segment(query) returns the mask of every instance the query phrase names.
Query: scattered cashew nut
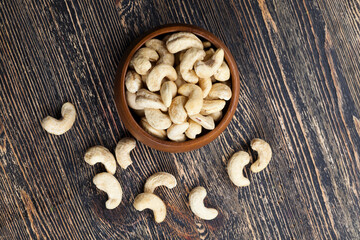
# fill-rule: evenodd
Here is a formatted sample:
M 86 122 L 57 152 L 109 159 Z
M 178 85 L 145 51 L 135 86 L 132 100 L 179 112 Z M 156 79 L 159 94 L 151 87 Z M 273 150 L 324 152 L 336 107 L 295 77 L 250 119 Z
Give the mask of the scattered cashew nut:
M 230 159 L 227 165 L 227 170 L 230 180 L 237 186 L 241 187 L 250 185 L 250 183 L 249 179 L 244 176 L 243 173 L 243 169 L 250 161 L 250 156 L 247 152 L 243 151 L 239 151 L 239 152 L 234 153 Z
M 162 113 L 159 109 L 146 108 L 145 111 L 145 116 L 149 124 L 154 128 L 158 130 L 166 129 L 170 127 L 172 123 L 171 119 L 170 118 L 167 114 Z
M 161 99 L 160 95 L 157 94 L 149 91 L 145 89 L 140 89 L 136 94 L 136 98 L 135 102 L 137 105 L 138 106 L 144 108 L 142 109 L 147 108 L 162 109 L 160 110 L 165 111 L 168 109 L 167 108 L 163 103 Z
M 97 163 L 102 163 L 105 167 L 106 171 L 112 174 L 115 174 L 116 170 L 116 161 L 112 153 L 106 148 L 102 146 L 98 145 L 99 146 L 94 146 L 88 149 L 85 154 L 84 157 L 85 162 L 86 162 L 91 165 L 95 165 Z
M 189 119 L 189 126 L 187 130 L 185 131 L 185 135 L 190 139 L 195 139 L 197 135 L 201 133 L 202 129 L 202 126 L 196 122 L 191 119 Z
M 189 123 L 187 122 L 179 124 L 174 124 L 170 127 L 167 130 L 167 135 L 169 139 L 177 142 L 181 142 L 186 140 L 186 137 L 184 133 L 188 128 L 189 127 Z
M 214 119 L 210 116 L 204 116 L 200 114 L 197 114 L 189 116 L 192 120 L 198 123 L 203 127 L 206 129 L 211 130 L 215 128 L 215 126 Z
M 157 61 L 159 57 L 159 56 L 155 50 L 151 48 L 145 47 L 143 47 L 138 50 L 134 55 L 129 65 L 134 68 L 137 73 L 141 75 L 146 75 L 151 68 L 152 66 L 151 62 Z
M 211 220 L 217 217 L 218 213 L 217 209 L 212 208 L 208 208 L 204 206 L 204 202 L 203 202 L 207 194 L 206 189 L 200 186 L 195 188 L 190 192 L 189 197 L 189 203 L 191 210 L 194 214 L 202 219 L 207 220 Z
M 132 138 L 126 137 L 124 138 L 123 138 L 118 142 L 116 147 L 115 150 L 115 154 L 118 164 L 124 169 L 125 169 L 130 165 L 132 164 L 132 159 L 131 161 L 130 153 L 136 146 L 136 140 Z
M 75 108 L 73 104 L 69 102 L 67 102 L 62 105 L 61 112 L 62 118 L 60 119 L 56 119 L 50 116 L 45 117 L 41 122 L 41 126 L 49 133 L 56 135 L 60 135 L 63 134 L 69 130 L 73 125 L 77 116 Z
M 198 75 L 196 73 L 193 69 L 195 62 L 196 62 L 203 59 L 205 55 L 205 52 L 201 49 L 195 48 L 191 48 L 186 51 L 180 64 L 180 72 L 184 80 L 190 83 L 197 83 L 199 79 Z
M 174 124 L 180 124 L 186 121 L 187 117 L 188 117 L 186 111 L 184 107 L 187 100 L 187 97 L 183 96 L 178 96 L 174 98 L 169 108 L 169 111 L 168 111 L 170 118 Z
M 224 58 L 224 50 L 222 49 L 217 49 L 213 55 L 210 59 L 204 62 L 205 61 L 197 61 L 194 66 L 195 71 L 198 77 L 205 78 L 210 77 L 216 73 L 220 67 L 223 62 Z
M 165 64 L 159 64 L 154 67 L 150 72 L 146 80 L 146 84 L 149 90 L 153 92 L 158 91 L 159 91 L 161 86 L 162 81 L 166 76 L 169 80 L 174 81 L 177 79 L 177 75 L 176 71 L 173 66 L 172 66 Z
M 170 107 L 172 100 L 176 95 L 177 91 L 177 87 L 175 82 L 171 81 L 167 81 L 163 83 L 160 89 L 160 95 L 163 102 L 166 107 Z
M 149 177 L 146 181 L 144 188 L 144 192 L 147 193 L 153 193 L 156 188 L 160 186 L 165 186 L 170 189 L 174 188 L 177 184 L 176 178 L 171 174 L 166 172 L 158 172 Z
M 257 160 L 251 165 L 250 170 L 255 173 L 262 171 L 265 167 L 266 168 L 270 161 L 272 156 L 272 150 L 269 144 L 265 141 L 261 139 L 256 138 L 252 140 L 250 144 L 251 148 L 257 152 L 258 156 Z
M 222 99 L 227 101 L 228 100 L 232 97 L 232 92 L 230 87 L 223 83 L 217 83 L 213 85 L 207 97 L 210 99 Z
M 136 93 L 142 86 L 142 82 L 141 77 L 139 74 L 134 71 L 128 71 L 125 77 L 125 85 L 127 90 L 132 93 Z
M 159 60 L 158 60 L 157 64 L 167 64 L 172 66 L 174 63 L 174 55 L 168 51 L 164 42 L 158 39 L 150 39 L 145 43 L 146 47 L 149 47 L 155 50 L 160 56 Z
M 156 223 L 160 223 L 165 220 L 166 216 L 166 207 L 163 201 L 156 195 L 152 193 L 142 193 L 138 195 L 137 195 L 134 201 L 133 205 L 135 209 L 139 211 L 143 211 L 145 209 L 149 209 L 153 211 L 154 216 Z
M 140 119 L 140 124 L 145 131 L 151 135 L 161 139 L 166 139 L 166 137 L 167 135 L 165 130 L 159 130 L 154 128 L 150 125 L 145 117 L 144 117 Z
M 108 197 L 108 199 L 105 204 L 106 208 L 109 209 L 113 209 L 117 207 L 121 202 L 122 198 L 122 190 L 121 186 L 119 182 L 112 174 L 105 172 L 97 174 L 93 179 L 93 182 L 96 186 L 99 189 L 107 193 Z
M 203 49 L 203 44 L 201 40 L 195 35 L 193 33 L 185 32 L 180 32 L 172 34 L 166 42 L 166 44 L 167 48 L 170 53 L 176 53 L 193 47 L 194 48 Z
M 188 100 L 185 105 L 185 108 L 188 114 L 188 115 L 192 115 L 197 114 L 199 113 L 203 105 L 203 95 L 202 91 L 200 87 L 194 84 L 190 84 L 188 83 L 183 85 L 178 89 L 178 93 L 187 97 L 188 97 Z

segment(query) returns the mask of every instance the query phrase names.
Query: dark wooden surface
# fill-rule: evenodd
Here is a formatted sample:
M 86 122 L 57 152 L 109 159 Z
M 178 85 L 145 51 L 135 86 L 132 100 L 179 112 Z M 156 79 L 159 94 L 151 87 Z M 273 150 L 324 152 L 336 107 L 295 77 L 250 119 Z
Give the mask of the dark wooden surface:
M 0 239 L 213 239 L 359 239 L 360 143 L 360 54 L 360 5 L 358 1 L 253 0 L 235 1 L 134 1 L 126 0 L 116 3 L 111 0 L 67 1 L 57 0 L 43 1 L 0 0 Z M 140 143 L 133 153 L 134 164 L 125 171 L 118 168 L 116 176 L 122 183 L 124 194 L 122 204 L 114 210 L 105 210 L 106 195 L 95 188 L 91 181 L 95 174 L 105 170 L 100 166 L 88 166 L 82 158 L 88 147 L 98 144 L 113 149 L 120 138 L 128 135 L 115 109 L 112 86 L 117 66 L 124 51 L 133 39 L 145 31 L 162 24 L 174 22 L 195 24 L 212 32 L 226 43 L 236 58 L 242 82 L 239 104 L 235 117 L 223 134 L 213 142 L 199 150 L 182 154 L 171 154 L 153 150 Z M 251 182 L 250 187 L 238 188 L 231 184 L 225 170 L 226 161 L 233 152 L 249 148 L 249 141 L 255 137 L 263 138 L 271 144 L 274 154 L 272 161 L 265 171 L 253 175 L 246 170 Z M 151 211 L 137 212 L 131 205 L 135 196 L 142 191 L 145 179 L 157 171 L 166 171 L 175 175 L 179 185 L 173 190 L 161 188 L 156 191 L 166 203 L 168 214 L 164 223 L 155 224 Z M 73 128 L 62 136 L 49 135 L 40 127 L 40 120 L 49 114 L 59 117 L 61 105 L 66 101 L 74 102 L 79 116 Z M 220 214 L 214 221 L 203 221 L 193 215 L 187 201 L 189 190 L 201 184 L 208 190 L 207 205 L 218 208 Z

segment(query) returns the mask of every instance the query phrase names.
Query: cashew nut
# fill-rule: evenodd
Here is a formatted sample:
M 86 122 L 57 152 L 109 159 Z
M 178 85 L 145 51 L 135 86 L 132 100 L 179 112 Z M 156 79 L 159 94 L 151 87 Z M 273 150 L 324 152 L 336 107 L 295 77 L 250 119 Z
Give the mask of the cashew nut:
M 172 66 L 174 63 L 174 55 L 172 54 L 168 51 L 164 42 L 158 39 L 150 39 L 145 43 L 146 47 L 149 47 L 155 50 L 160 56 L 159 61 L 158 59 L 157 64 L 163 64 L 161 63 L 167 64 Z
M 165 186 L 170 189 L 174 188 L 177 184 L 176 178 L 171 174 L 166 172 L 158 172 L 149 177 L 146 181 L 144 188 L 144 192 L 147 193 L 153 193 L 156 188 L 160 186 Z
M 50 116 L 45 117 L 41 122 L 41 126 L 49 133 L 56 135 L 60 135 L 63 134 L 69 130 L 73 125 L 77 116 L 75 108 L 73 104 L 69 102 L 67 102 L 62 105 L 61 112 L 62 118 L 60 119 L 56 119 Z
M 185 135 L 190 139 L 195 139 L 196 137 L 196 135 L 200 134 L 202 130 L 202 126 L 196 122 L 191 119 L 189 119 L 189 126 L 187 130 L 185 131 Z
M 112 153 L 106 148 L 98 145 L 99 146 L 94 146 L 88 149 L 85 154 L 84 157 L 85 162 L 86 162 L 91 165 L 95 165 L 97 163 L 102 163 L 105 167 L 106 171 L 112 174 L 115 174 L 116 170 L 116 161 Z
M 257 160 L 251 165 L 250 169 L 251 171 L 256 173 L 261 171 L 265 168 L 266 168 L 270 161 L 272 156 L 272 150 L 269 144 L 265 141 L 261 139 L 256 138 L 252 140 L 250 145 L 252 149 L 256 151 L 258 155 Z
M 145 47 L 143 47 L 138 50 L 134 55 L 129 65 L 134 68 L 137 73 L 141 75 L 145 75 L 149 71 L 152 66 L 151 62 L 157 61 L 159 57 L 159 56 L 155 50 L 151 48 Z
M 136 98 L 135 103 L 140 107 L 144 108 L 148 108 L 161 109 L 162 111 L 166 111 L 168 109 L 167 108 L 163 103 L 161 99 L 160 95 L 157 94 L 149 91 L 145 89 L 140 89 L 136 94 Z
M 203 98 L 206 98 L 212 87 L 212 83 L 211 78 L 200 78 L 199 81 L 199 86 L 202 90 L 203 94 Z
M 188 114 L 188 115 L 192 115 L 197 114 L 199 113 L 202 107 L 203 103 L 203 95 L 202 91 L 200 87 L 194 84 L 188 84 L 190 83 L 182 85 L 178 90 L 178 93 L 187 97 L 188 97 L 188 100 L 185 105 L 185 108 Z
M 218 213 L 217 209 L 212 208 L 208 208 L 204 206 L 204 202 L 203 202 L 207 194 L 206 189 L 200 186 L 195 188 L 190 192 L 189 197 L 189 203 L 191 210 L 194 214 L 202 219 L 207 220 L 211 220 L 217 217 Z
M 143 110 L 144 108 L 138 104 L 136 102 L 136 94 L 134 93 L 132 93 L 128 91 L 126 91 L 126 96 L 127 102 L 129 107 L 135 110 Z
M 187 32 L 180 32 L 172 34 L 166 42 L 166 44 L 167 48 L 170 53 L 176 53 L 189 48 L 196 48 L 203 49 L 203 45 L 201 40 L 195 35 L 191 33 Z
M 205 61 L 197 61 L 194 66 L 195 71 L 197 75 L 198 76 L 202 78 L 210 77 L 216 73 L 216 72 L 220 67 L 224 59 L 224 53 L 223 49 L 217 49 L 216 51 L 210 59 L 204 62 Z
M 175 81 L 176 86 L 177 84 L 177 88 L 181 87 L 182 85 L 186 83 L 186 82 L 182 77 L 180 71 L 180 66 L 178 66 L 176 67 L 177 75 L 177 79 Z
M 206 55 L 205 56 L 203 60 L 203 61 L 207 61 L 208 60 L 214 55 L 215 51 L 213 48 L 211 48 L 206 51 L 205 52 Z
M 212 44 L 210 42 L 206 41 L 203 42 L 203 47 L 206 48 L 212 47 L 211 46 Z
M 195 62 L 203 59 L 205 55 L 205 54 L 204 50 L 196 48 L 191 48 L 186 51 L 180 64 L 180 72 L 184 80 L 190 83 L 197 83 L 199 78 L 195 71 L 193 69 Z
M 104 172 L 97 174 L 93 179 L 93 183 L 95 184 L 97 188 L 107 193 L 108 197 L 108 199 L 105 204 L 106 208 L 109 209 L 113 209 L 117 207 L 121 202 L 122 198 L 122 189 L 120 184 L 118 180 L 111 174 L 106 172 Z
M 172 99 L 176 96 L 177 90 L 177 88 L 176 83 L 175 83 L 172 81 L 167 81 L 163 83 L 160 89 L 160 95 L 163 102 L 166 107 L 168 107 L 171 105 Z
M 204 99 L 203 104 L 200 114 L 205 115 L 207 115 L 221 111 L 225 106 L 226 102 L 227 101 L 221 100 L 205 100 Z
M 250 182 L 248 178 L 246 178 L 243 174 L 243 169 L 250 161 L 250 156 L 247 152 L 243 151 L 239 151 L 239 152 L 234 153 L 230 159 L 227 166 L 227 170 L 230 180 L 237 186 L 241 187 L 250 185 Z
M 165 64 L 159 64 L 154 67 L 150 72 L 146 80 L 146 83 L 149 90 L 153 92 L 161 90 L 160 89 L 162 80 L 166 77 L 171 81 L 175 81 L 177 79 L 177 75 L 176 70 L 172 66 Z
M 226 81 L 230 79 L 230 70 L 228 66 L 225 61 L 221 64 L 221 65 L 217 71 L 214 75 L 214 78 L 219 81 Z
M 179 124 L 174 124 L 170 127 L 167 130 L 167 135 L 169 139 L 177 142 L 181 142 L 186 140 L 186 137 L 184 133 L 188 128 L 189 127 L 189 123 L 187 122 Z
M 216 112 L 209 115 L 210 116 L 214 119 L 215 122 L 217 122 L 222 119 L 223 115 L 222 111 L 218 111 L 220 112 Z
M 140 121 L 140 125 L 142 126 L 145 131 L 151 135 L 161 139 L 166 139 L 167 135 L 165 130 L 159 130 L 154 128 L 150 125 L 145 117 L 142 117 Z
M 164 203 L 159 197 L 154 194 L 150 193 L 142 193 L 140 194 L 135 197 L 133 205 L 136 210 L 141 211 L 148 209 L 152 210 L 154 215 L 155 220 L 158 224 L 165 220 L 166 214 L 166 207 Z
M 232 92 L 230 87 L 223 83 L 217 83 L 213 85 L 207 97 L 210 99 L 218 99 L 229 100 L 232 96 Z
M 214 119 L 212 117 L 208 116 L 204 116 L 200 114 L 197 114 L 189 116 L 190 118 L 191 119 L 199 124 L 206 129 L 211 130 L 215 128 L 215 126 Z
M 171 119 L 170 118 L 167 114 L 162 113 L 159 109 L 155 109 L 147 108 L 145 110 L 145 116 L 149 124 L 154 128 L 158 130 L 166 129 L 170 127 L 172 123 Z
M 141 77 L 139 74 L 134 71 L 130 71 L 132 70 L 128 71 L 125 77 L 125 85 L 127 90 L 132 93 L 136 93 L 142 86 L 142 82 Z
M 178 96 L 174 98 L 169 108 L 169 111 L 168 111 L 170 118 L 174 124 L 180 124 L 186 121 L 187 117 L 187 114 L 185 109 L 184 106 L 187 100 L 187 97 L 183 96 Z
M 116 147 L 115 150 L 115 154 L 118 164 L 124 169 L 125 169 L 130 165 L 132 164 L 132 159 L 131 161 L 130 153 L 136 146 L 136 140 L 132 138 L 126 137 L 124 138 L 123 138 L 118 142 Z

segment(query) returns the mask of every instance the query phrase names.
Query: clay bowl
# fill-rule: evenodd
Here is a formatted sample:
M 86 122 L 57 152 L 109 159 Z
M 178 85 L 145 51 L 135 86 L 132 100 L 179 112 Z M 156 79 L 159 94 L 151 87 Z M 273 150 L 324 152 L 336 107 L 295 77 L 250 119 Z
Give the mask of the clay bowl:
M 124 54 L 117 71 L 114 89 L 114 97 L 118 112 L 123 123 L 130 133 L 138 140 L 150 147 L 161 151 L 177 153 L 178 152 L 185 152 L 197 149 L 206 145 L 215 139 L 223 132 L 230 122 L 235 112 L 237 107 L 240 89 L 240 81 L 236 63 L 232 55 L 227 47 L 221 40 L 211 33 L 205 30 L 195 26 L 182 24 L 171 24 L 161 26 L 146 33 L 134 41 Z M 230 69 L 232 85 L 232 98 L 227 103 L 227 105 L 223 111 L 224 115 L 221 121 L 217 123 L 216 128 L 210 131 L 203 131 L 202 135 L 193 140 L 188 140 L 184 142 L 175 142 L 168 140 L 162 140 L 147 133 L 139 124 L 139 117 L 132 113 L 130 108 L 128 107 L 125 94 L 125 86 L 124 82 L 129 63 L 135 53 L 149 39 L 162 37 L 165 35 L 180 31 L 191 32 L 200 37 L 200 39 L 209 41 L 217 48 L 223 48 L 225 53 L 225 59 Z

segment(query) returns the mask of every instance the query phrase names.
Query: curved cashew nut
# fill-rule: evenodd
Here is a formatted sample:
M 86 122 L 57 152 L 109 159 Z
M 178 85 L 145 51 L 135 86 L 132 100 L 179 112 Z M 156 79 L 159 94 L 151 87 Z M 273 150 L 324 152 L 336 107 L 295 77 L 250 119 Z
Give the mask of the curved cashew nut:
M 125 85 L 127 90 L 132 93 L 136 93 L 142 86 L 142 82 L 141 77 L 139 74 L 134 71 L 130 71 L 132 70 L 128 71 L 125 77 Z
M 195 71 L 197 75 L 198 76 L 202 78 L 210 77 L 215 74 L 220 67 L 224 59 L 224 53 L 223 49 L 217 49 L 216 51 L 210 59 L 204 62 L 202 61 L 197 61 L 194 66 Z
M 132 93 L 128 91 L 126 91 L 126 96 L 127 102 L 129 107 L 135 110 L 143 110 L 144 108 L 138 104 L 136 102 L 136 94 L 134 93 Z
M 134 55 L 129 65 L 134 68 L 137 73 L 141 75 L 146 75 L 152 66 L 151 62 L 157 61 L 159 57 L 159 56 L 155 50 L 151 48 L 145 47 L 143 47 L 138 50 Z
M 159 109 L 155 109 L 147 108 L 145 110 L 145 116 L 149 124 L 154 128 L 158 130 L 166 129 L 170 127 L 172 123 L 170 117 L 166 114 L 162 113 Z
M 140 121 L 140 125 L 142 126 L 145 131 L 151 135 L 161 139 L 166 139 L 167 135 L 165 130 L 159 130 L 154 128 L 150 125 L 145 117 L 142 117 Z
M 209 115 L 210 116 L 212 117 L 215 122 L 218 122 L 223 116 L 223 115 L 222 111 L 218 111 L 220 112 L 216 112 Z
M 155 50 L 160 56 L 159 60 L 158 60 L 157 64 L 162 64 L 162 63 L 170 65 L 174 65 L 174 55 L 168 51 L 164 42 L 158 39 L 149 39 L 145 44 L 146 47 L 149 47 Z
M 206 48 L 212 47 L 211 46 L 212 44 L 210 42 L 206 41 L 203 42 L 203 47 Z
M 194 84 L 190 84 L 188 83 L 183 85 L 178 89 L 178 93 L 187 97 L 188 97 L 188 100 L 185 105 L 185 108 L 188 114 L 188 115 L 192 115 L 197 114 L 199 113 L 203 105 L 203 95 L 202 91 L 200 87 Z
M 213 85 L 207 97 L 210 99 L 222 99 L 227 101 L 228 100 L 232 97 L 232 92 L 230 87 L 225 84 L 221 83 L 217 83 Z
M 84 157 L 85 162 L 86 162 L 91 165 L 95 165 L 97 163 L 102 163 L 105 167 L 106 171 L 112 174 L 115 174 L 116 170 L 116 161 L 112 153 L 106 148 L 102 146 L 98 145 L 99 146 L 94 146 L 88 149 L 85 154 Z
M 202 90 L 203 94 L 203 98 L 206 98 L 212 87 L 212 83 L 211 78 L 200 78 L 198 84 L 199 82 L 199 86 Z
M 150 72 L 146 80 L 146 83 L 149 90 L 153 92 L 161 90 L 160 89 L 162 80 L 163 80 L 166 76 L 169 80 L 174 81 L 177 79 L 177 75 L 176 71 L 172 66 L 165 64 L 159 64 L 154 67 Z
M 75 108 L 73 104 L 69 102 L 67 102 L 62 105 L 61 112 L 62 118 L 60 119 L 56 119 L 50 116 L 45 117 L 41 122 L 41 126 L 49 133 L 56 135 L 60 135 L 63 134 L 69 130 L 73 125 L 77 116 Z
M 128 166 L 132 164 L 132 159 L 131 161 L 130 153 L 136 146 L 136 140 L 132 138 L 126 137 L 124 138 L 123 138 L 118 142 L 116 147 L 115 150 L 115 154 L 118 164 L 124 169 L 126 169 Z
M 205 52 L 206 55 L 205 56 L 203 60 L 203 61 L 207 61 L 208 60 L 214 55 L 215 51 L 213 48 L 211 48 L 206 51 Z
M 251 141 L 251 148 L 257 152 L 258 156 L 257 160 L 251 165 L 250 170 L 253 172 L 259 172 L 266 168 L 270 161 L 272 156 L 272 150 L 269 144 L 265 141 L 261 139 L 256 138 Z
M 239 152 L 234 153 L 230 159 L 227 166 L 227 170 L 230 180 L 237 186 L 241 187 L 250 185 L 250 182 L 248 178 L 246 178 L 243 174 L 243 169 L 250 161 L 250 156 L 247 152 L 243 151 L 239 151 Z
M 205 55 L 205 52 L 201 49 L 195 48 L 191 48 L 186 51 L 180 64 L 180 72 L 184 80 L 190 83 L 197 83 L 199 78 L 195 71 L 193 69 L 195 62 L 203 59 Z
M 189 116 L 190 118 L 191 119 L 199 124 L 206 129 L 211 130 L 213 130 L 215 127 L 214 119 L 212 117 L 208 116 L 204 116 L 200 114 L 197 114 Z
M 147 108 L 162 109 L 160 110 L 165 111 L 168 109 L 167 108 L 163 103 L 161 99 L 160 95 L 157 94 L 149 91 L 145 89 L 140 89 L 136 94 L 136 98 L 135 102 L 137 105 L 138 106 L 144 108 L 142 109 Z
M 176 95 L 177 91 L 177 87 L 175 82 L 171 81 L 167 81 L 163 83 L 160 89 L 160 95 L 163 102 L 166 107 L 170 107 L 172 100 Z
M 189 119 L 189 126 L 187 130 L 185 131 L 185 135 L 190 139 L 195 139 L 196 137 L 196 135 L 200 134 L 202 130 L 202 126 L 196 122 L 191 119 Z
M 170 118 L 174 124 L 180 124 L 186 121 L 187 117 L 187 113 L 184 107 L 187 100 L 187 97 L 183 96 L 178 96 L 174 98 L 169 108 L 169 111 L 168 111 Z
M 221 100 L 205 100 L 204 99 L 203 104 L 200 114 L 205 115 L 207 115 L 221 111 L 225 106 L 226 102 L 227 101 Z
M 187 122 L 179 124 L 174 124 L 170 127 L 167 130 L 167 135 L 169 139 L 177 142 L 181 142 L 186 140 L 186 137 L 184 133 L 188 128 L 189 127 L 189 123 Z
M 180 32 L 172 34 L 166 42 L 167 49 L 168 49 L 170 53 L 176 53 L 189 48 L 194 48 L 203 49 L 203 44 L 201 40 L 195 35 L 191 33 L 187 32 Z
M 219 81 L 226 81 L 230 79 L 230 70 L 228 66 L 224 60 L 220 67 L 214 75 L 214 78 Z
M 152 210 L 154 215 L 155 220 L 158 224 L 165 220 L 166 216 L 166 207 L 164 203 L 159 197 L 154 194 L 150 193 L 142 193 L 138 195 L 137 195 L 134 201 L 133 205 L 136 210 L 141 211 L 148 209 Z
M 176 178 L 171 174 L 166 172 L 158 172 L 149 177 L 146 181 L 144 188 L 144 192 L 147 193 L 153 193 L 156 188 L 160 186 L 165 186 L 170 189 L 174 188 L 177 184 Z
M 208 208 L 204 206 L 204 202 L 203 202 L 207 194 L 206 189 L 200 186 L 195 188 L 190 192 L 189 197 L 189 203 L 191 210 L 194 214 L 202 219 L 207 220 L 211 220 L 217 217 L 218 213 L 217 209 L 212 208 Z
M 119 182 L 112 174 L 105 172 L 97 174 L 93 179 L 93 182 L 96 186 L 99 189 L 107 193 L 108 197 L 108 199 L 105 204 L 106 208 L 109 209 L 113 209 L 117 207 L 121 202 L 122 198 L 122 190 L 121 186 Z

